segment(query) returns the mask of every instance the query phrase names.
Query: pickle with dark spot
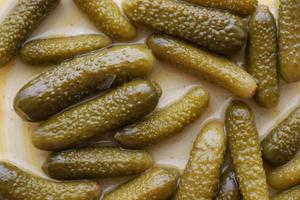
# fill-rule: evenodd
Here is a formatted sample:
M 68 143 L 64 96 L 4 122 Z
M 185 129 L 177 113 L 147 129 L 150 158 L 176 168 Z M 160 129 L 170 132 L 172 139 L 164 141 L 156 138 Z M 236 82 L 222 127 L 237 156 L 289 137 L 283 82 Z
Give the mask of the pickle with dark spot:
M 115 130 L 123 126 L 134 123 L 155 109 L 161 94 L 160 87 L 154 83 L 143 80 L 135 80 L 117 88 L 101 96 L 81 104 L 55 116 L 42 124 L 33 135 L 33 143 L 37 148 L 51 151 L 67 149 L 105 133 Z
M 123 146 L 127 148 L 139 148 L 150 145 L 155 144 L 166 138 L 170 137 L 181 131 L 184 127 L 191 123 L 201 116 L 201 115 L 208 106 L 209 97 L 207 92 L 200 87 L 195 87 L 189 91 L 186 95 L 176 102 L 170 105 L 151 114 L 144 119 L 134 124 L 128 126 L 124 128 L 117 132 L 115 136 L 116 141 Z
M 236 173 L 233 171 L 225 171 L 227 172 L 223 173 L 220 180 L 218 193 L 216 199 L 217 200 L 241 200 L 242 198 L 240 194 L 239 187 L 237 180 Z
M 112 43 L 111 39 L 104 35 L 89 34 L 91 35 L 86 35 L 58 37 L 39 39 L 30 41 L 23 46 L 20 52 L 20 56 L 23 62 L 33 65 L 45 65 L 56 64 L 64 60 L 75 57 L 75 56 L 95 50 L 100 49 L 111 44 Z
M 276 195 L 270 198 L 270 200 L 299 200 L 300 194 L 300 186 L 298 186 L 293 188 Z
M 45 179 L 36 176 L 32 174 L 22 170 L 14 165 L 6 162 L 0 161 L 0 199 L 19 200 L 48 200 L 52 199 L 59 200 L 99 200 L 101 192 L 99 185 L 95 182 L 88 181 L 64 182 L 58 182 Z
M 0 66 L 7 64 L 13 57 L 22 44 L 32 33 L 46 17 L 49 13 L 55 9 L 58 4 L 59 4 L 60 0 L 19 0 L 13 9 L 0 25 Z
M 238 17 L 226 12 L 196 6 L 175 0 L 158 0 L 154 1 L 150 0 L 125 0 L 123 3 L 123 7 L 124 11 L 131 20 L 137 23 L 151 28 L 157 31 L 184 39 L 215 52 L 223 54 L 233 54 L 242 48 L 245 42 L 247 35 L 247 26 L 245 21 Z

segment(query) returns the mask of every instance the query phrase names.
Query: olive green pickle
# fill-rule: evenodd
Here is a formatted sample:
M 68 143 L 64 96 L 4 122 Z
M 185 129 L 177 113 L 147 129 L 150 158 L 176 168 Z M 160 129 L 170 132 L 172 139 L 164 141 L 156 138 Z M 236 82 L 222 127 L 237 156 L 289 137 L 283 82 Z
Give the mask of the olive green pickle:
M 239 190 L 239 186 L 237 180 L 236 173 L 233 171 L 229 170 L 229 171 L 224 172 L 221 177 L 220 180 L 218 192 L 216 199 L 217 200 L 242 200 L 242 198 Z
M 270 198 L 270 200 L 298 200 L 300 196 L 300 186 L 296 186 L 298 187 L 295 187 L 289 190 L 283 192 Z

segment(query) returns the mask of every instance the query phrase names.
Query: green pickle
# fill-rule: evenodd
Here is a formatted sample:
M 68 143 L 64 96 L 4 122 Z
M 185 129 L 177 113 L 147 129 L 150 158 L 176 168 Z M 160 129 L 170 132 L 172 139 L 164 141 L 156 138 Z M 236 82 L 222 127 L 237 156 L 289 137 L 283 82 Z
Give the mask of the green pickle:
M 299 149 L 300 145 L 300 133 L 299 135 L 300 127 L 300 107 L 297 107 L 294 111 L 290 113 L 287 117 L 272 130 L 262 142 L 262 149 L 263 157 L 265 161 L 272 165 L 281 165 L 291 160 L 294 155 L 296 154 Z
M 161 200 L 168 200 L 175 191 L 176 191 L 179 174 L 176 169 L 160 168 L 153 168 L 141 175 L 141 176 L 126 183 L 115 190 L 109 193 L 104 196 L 103 200 Z
M 44 170 L 51 178 L 63 180 L 71 180 L 100 178 L 133 175 L 141 173 L 148 169 L 153 165 L 153 161 L 152 157 L 148 152 L 140 150 L 126 150 L 114 147 L 91 147 L 87 148 L 73 149 L 71 150 L 60 152 L 51 153 L 44 165 Z
M 247 28 L 246 23 L 240 18 L 229 13 L 191 5 L 186 3 L 175 0 L 158 0 L 154 1 L 150 0 L 125 0 L 123 3 L 123 10 L 131 20 L 137 23 L 151 28 L 157 31 L 184 39 L 215 52 L 223 54 L 233 54 L 242 48 L 245 42 L 247 35 Z
M 254 98 L 257 103 L 262 106 L 267 108 L 271 108 L 276 106 L 278 102 L 279 98 L 279 79 L 278 75 L 277 46 L 277 35 L 276 22 L 272 14 L 267 6 L 261 5 L 251 17 L 249 21 L 249 35 L 247 51 L 247 58 L 248 72 L 256 79 L 257 83 L 257 88 L 256 93 Z
M 13 9 L 0 25 L 0 67 L 10 62 L 17 51 L 22 44 L 32 33 L 46 17 L 49 13 L 55 9 L 58 4 L 59 4 L 60 0 L 19 0 Z
M 262 161 L 260 148 L 259 139 L 254 120 L 253 114 L 249 107 L 244 103 L 240 101 L 233 101 L 226 111 L 226 117 L 225 121 L 226 129 L 228 137 L 229 149 L 233 162 L 234 169 L 237 174 L 237 177 L 242 195 L 244 200 L 268 200 L 269 198 L 268 188 L 266 179 L 266 175 L 263 166 L 263 161 Z
M 134 124 L 128 126 L 122 129 L 116 133 L 115 138 L 118 143 L 127 148 L 139 148 L 150 145 L 155 144 L 166 138 L 168 138 L 176 134 L 182 130 L 186 126 L 194 121 L 201 116 L 201 115 L 208 106 L 209 97 L 207 92 L 200 87 L 196 87 L 192 89 L 178 101 L 170 105 L 151 114 L 144 119 Z
M 152 70 L 154 59 L 150 50 L 144 45 L 132 45 L 128 46 L 117 46 L 83 55 L 62 63 L 55 67 L 47 71 L 42 73 L 26 84 L 17 94 L 14 101 L 14 107 L 16 111 L 23 119 L 35 122 L 46 120 L 68 107 L 86 98 L 94 95 L 108 88 L 112 85 L 118 85 L 124 82 L 137 78 L 143 78 Z
M 239 190 L 239 186 L 237 180 L 236 173 L 233 171 L 225 171 L 227 172 L 223 173 L 220 180 L 218 193 L 216 199 L 217 200 L 242 200 L 242 198 Z
M 300 25 L 299 27 L 300 21 L 300 0 L 280 0 L 279 11 L 278 10 L 279 17 L 278 21 L 279 29 L 279 62 L 281 74 L 284 79 L 288 82 L 296 82 L 300 81 Z
M 121 12 L 116 4 L 113 0 L 73 0 L 76 4 L 91 20 L 96 26 L 99 29 L 114 39 L 122 41 L 127 40 L 133 39 L 136 35 L 136 29 L 131 23 Z
M 99 185 L 95 182 L 88 181 L 64 182 L 58 182 L 45 179 L 36 176 L 30 173 L 24 171 L 12 164 L 7 162 L 0 161 L 0 199 L 19 200 L 48 200 L 52 199 L 59 200 L 99 200 L 101 192 Z
M 102 48 L 111 44 L 112 43 L 111 39 L 104 35 L 98 34 L 100 35 L 93 34 L 89 34 L 91 35 L 86 35 L 57 37 L 41 39 L 32 40 L 26 43 L 22 48 L 20 52 L 20 56 L 22 61 L 29 64 L 34 65 L 48 65 L 60 63 L 62 61 L 67 59 L 72 58 L 78 55 Z
M 285 191 L 270 198 L 270 200 L 299 200 L 300 194 L 300 186 L 296 186 L 298 187 L 295 187 L 289 190 Z
M 211 122 L 206 125 L 201 131 L 195 141 L 190 155 L 189 161 L 187 165 L 182 178 L 177 192 L 173 200 L 208 200 L 213 198 L 214 192 L 217 188 L 221 171 L 221 167 L 224 159 L 224 155 L 226 148 L 226 139 L 224 131 L 224 127 L 222 123 L 216 122 Z
M 33 143 L 39 149 L 52 151 L 66 149 L 70 148 L 83 142 L 94 138 L 103 134 L 117 129 L 125 125 L 130 124 L 135 122 L 155 109 L 161 94 L 160 87 L 154 83 L 143 80 L 135 80 L 117 88 L 101 96 L 79 105 L 59 114 L 45 122 L 40 126 L 32 137 Z
M 201 49 L 195 47 L 183 41 L 172 38 L 168 36 L 162 35 L 153 35 L 148 38 L 147 43 L 150 48 L 153 51 L 154 55 L 161 59 L 165 60 L 200 78 L 200 79 L 204 79 L 226 89 L 236 95 L 243 98 L 249 98 L 253 96 L 257 87 L 255 79 L 251 75 L 228 59 L 215 55 Z

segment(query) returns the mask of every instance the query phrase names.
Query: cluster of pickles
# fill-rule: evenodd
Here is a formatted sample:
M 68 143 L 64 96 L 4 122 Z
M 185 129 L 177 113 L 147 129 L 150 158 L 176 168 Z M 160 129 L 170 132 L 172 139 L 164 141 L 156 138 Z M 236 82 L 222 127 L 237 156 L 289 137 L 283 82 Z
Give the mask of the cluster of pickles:
M 6 65 L 17 53 L 23 62 L 32 65 L 55 65 L 31 80 L 17 93 L 14 102 L 14 109 L 23 120 L 42 123 L 32 135 L 32 142 L 38 149 L 52 151 L 42 168 L 46 174 L 56 180 L 48 180 L 32 174 L 6 161 L 0 161 L 0 199 L 19 200 L 97 200 L 101 197 L 105 200 L 213 200 L 300 200 L 300 157 L 295 156 L 300 147 L 300 107 L 296 109 L 272 130 L 260 144 L 253 114 L 250 107 L 241 100 L 232 100 L 225 113 L 225 122 L 211 121 L 204 125 L 194 143 L 189 160 L 183 173 L 174 167 L 154 166 L 153 156 L 143 148 L 157 143 L 178 133 L 204 113 L 209 103 L 209 93 L 199 86 L 195 86 L 178 100 L 161 109 L 156 109 L 162 90 L 158 84 L 146 79 L 154 67 L 154 57 L 168 62 L 200 78 L 224 88 L 239 98 L 253 98 L 261 106 L 267 108 L 276 107 L 279 97 L 279 73 L 287 83 L 300 81 L 300 0 L 280 0 L 278 30 L 275 19 L 267 6 L 259 5 L 256 0 L 157 0 L 123 0 L 123 13 L 113 0 L 74 0 L 75 4 L 80 8 L 103 34 L 56 37 L 38 39 L 25 42 L 40 23 L 59 4 L 59 0 L 20 0 L 0 26 L 0 65 Z M 130 181 L 104 194 L 95 179 L 134 175 Z M 129 41 L 137 35 L 136 27 L 133 23 L 147 27 L 158 32 L 149 36 L 144 44 L 112 45 L 113 41 Z M 247 71 L 227 58 L 242 49 L 247 41 Z M 113 133 L 117 146 L 106 146 L 88 145 L 105 133 Z M 284 192 L 270 197 L 268 186 Z M 275 167 L 269 173 L 265 173 L 264 162 Z

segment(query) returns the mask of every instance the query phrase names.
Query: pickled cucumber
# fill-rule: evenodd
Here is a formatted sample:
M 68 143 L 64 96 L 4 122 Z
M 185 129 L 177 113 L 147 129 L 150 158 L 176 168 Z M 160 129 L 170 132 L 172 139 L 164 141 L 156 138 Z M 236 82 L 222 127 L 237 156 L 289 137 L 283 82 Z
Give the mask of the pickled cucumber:
M 76 103 L 85 98 L 96 94 L 112 85 L 117 85 L 135 78 L 140 78 L 145 76 L 152 70 L 153 64 L 153 54 L 143 45 L 132 45 L 130 46 L 117 46 L 103 50 L 84 55 L 65 62 L 41 74 L 26 84 L 18 93 L 15 98 L 14 105 L 15 110 L 23 119 L 36 122 L 45 120 L 69 106 Z
M 121 186 L 114 191 L 111 192 L 104 196 L 103 200 L 161 200 L 165 200 L 169 199 L 172 194 L 176 191 L 177 183 L 179 175 L 176 169 L 172 169 L 162 168 L 154 168 L 144 173 L 139 177 Z
M 233 171 L 228 171 L 223 174 L 222 175 L 220 180 L 218 194 L 216 198 L 216 200 L 241 200 L 242 198 L 240 194 L 239 187 L 236 176 L 236 173 Z
M 135 22 L 161 32 L 187 40 L 221 54 L 232 54 L 241 49 L 245 42 L 247 36 L 246 29 L 246 23 L 240 18 L 225 12 L 194 6 L 175 0 L 158 0 L 154 1 L 150 0 L 127 0 L 123 1 L 123 10 L 131 20 Z
M 228 90 L 237 96 L 245 98 L 249 98 L 253 96 L 257 87 L 256 82 L 252 76 L 229 60 L 210 53 L 195 47 L 183 41 L 172 38 L 168 36 L 160 35 L 153 35 L 148 38 L 147 43 L 150 48 L 157 57 L 164 60 L 176 65 L 181 68 L 202 79 L 204 79 L 216 84 Z
M 13 9 L 0 25 L 0 66 L 7 64 L 13 57 L 19 48 L 22 44 L 31 34 L 38 26 L 51 11 L 55 9 L 58 4 L 59 4 L 60 0 L 19 0 Z
M 133 39 L 136 35 L 136 29 L 125 16 L 124 17 L 116 4 L 115 4 L 113 0 L 73 0 L 77 5 L 91 20 L 96 26 L 99 29 L 114 39 L 119 40 L 128 40 Z
M 221 172 L 221 167 L 223 162 L 226 145 L 226 139 L 224 131 L 224 125 L 218 122 L 211 122 L 206 125 L 202 130 L 198 136 L 191 151 L 189 161 L 187 165 L 179 186 L 179 188 L 175 196 L 174 200 L 211 200 L 216 189 L 218 185 L 219 179 Z
M 262 142 L 262 149 L 263 157 L 265 161 L 272 165 L 280 165 L 285 163 L 292 159 L 292 158 L 300 148 L 300 133 L 299 135 L 300 127 L 300 107 L 297 107 L 295 110 L 273 129 Z
M 64 37 L 57 37 L 41 39 L 33 40 L 25 44 L 22 48 L 20 52 L 20 56 L 23 62 L 33 65 L 45 65 L 56 64 L 60 62 L 69 58 L 73 58 L 74 56 L 88 52 L 94 50 L 102 48 L 111 44 L 112 43 L 111 39 L 104 35 L 90 34 L 92 35 L 84 35 Z
M 89 178 L 96 178 L 113 177 L 120 176 L 133 175 L 141 173 L 148 169 L 152 166 L 153 162 L 152 156 L 146 151 L 132 150 L 125 150 L 113 147 L 99 148 L 101 147 L 91 147 L 89 148 L 84 148 L 76 149 L 60 152 L 52 153 L 48 158 L 44 165 L 44 169 L 49 176 L 56 179 L 75 180 Z
M 56 182 L 44 179 L 24 171 L 12 164 L 7 162 L 0 161 L 0 199 L 19 200 L 48 200 L 52 199 L 59 200 L 98 200 L 100 197 L 100 193 L 101 193 L 99 185 L 95 182 L 89 182 L 85 181 L 77 182 Z
M 157 143 L 166 138 L 170 137 L 179 132 L 186 126 L 201 116 L 201 115 L 207 107 L 209 98 L 208 93 L 200 87 L 196 87 L 191 89 L 187 94 L 178 101 L 148 116 L 143 120 L 136 123 L 137 124 L 130 125 L 124 128 L 117 132 L 115 136 L 116 141 L 120 143 L 123 146 L 129 148 L 139 148 L 153 144 Z
M 283 192 L 269 199 L 272 200 L 298 200 L 300 196 L 300 186 L 296 186 L 298 187 L 295 187 L 289 190 Z
M 229 147 L 230 152 L 233 160 L 233 164 L 238 180 L 241 192 L 244 200 L 268 200 L 269 198 L 268 187 L 266 181 L 266 177 L 261 156 L 258 134 L 256 128 L 252 112 L 248 106 L 244 103 L 240 101 L 233 101 L 229 107 L 226 112 L 226 129 L 228 137 Z
M 272 14 L 267 6 L 261 5 L 251 17 L 249 21 L 249 36 L 247 52 L 247 56 L 248 72 L 256 79 L 257 83 L 257 88 L 255 96 L 255 101 L 260 105 L 267 108 L 275 107 L 277 105 L 279 97 L 279 79 L 278 75 L 277 46 L 277 35 L 276 22 Z
M 280 0 L 279 13 L 279 18 L 278 22 L 279 26 L 279 51 L 280 69 L 282 77 L 288 82 L 295 82 L 300 81 L 300 25 L 299 27 L 300 21 L 300 0 Z
M 258 0 L 185 0 L 185 1 L 196 4 L 202 6 L 210 7 L 215 8 L 228 10 L 234 13 L 242 15 L 248 15 L 252 14 L 255 10 L 258 2 L 256 1 Z
M 107 132 L 112 131 L 121 127 L 135 122 L 152 111 L 157 105 L 161 92 L 159 86 L 150 82 L 143 80 L 136 80 L 115 89 L 104 95 L 96 98 L 68 110 L 50 119 L 41 125 L 33 135 L 33 143 L 37 148 L 49 151 L 66 149 Z

